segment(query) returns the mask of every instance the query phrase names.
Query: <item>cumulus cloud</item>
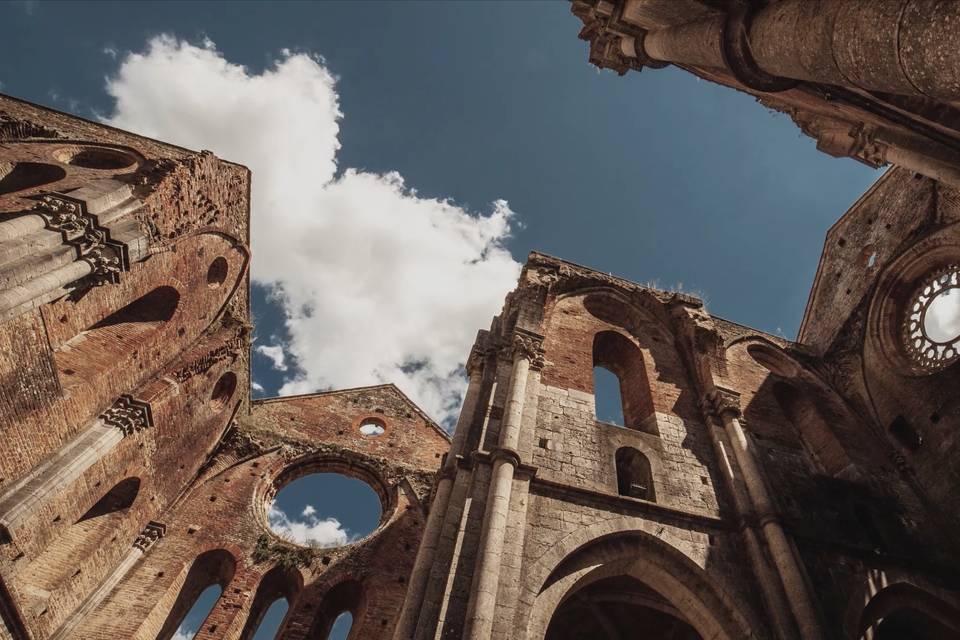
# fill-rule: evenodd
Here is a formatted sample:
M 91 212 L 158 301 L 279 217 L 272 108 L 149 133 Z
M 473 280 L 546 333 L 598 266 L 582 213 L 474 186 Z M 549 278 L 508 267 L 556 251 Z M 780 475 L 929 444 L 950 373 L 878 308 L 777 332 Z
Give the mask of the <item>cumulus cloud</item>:
M 192 640 L 196 632 L 194 630 L 178 628 L 171 640 Z
M 251 389 L 254 391 L 261 392 L 265 390 L 262 384 L 259 383 L 254 380 L 252 381 L 251 382 Z
M 308 504 L 304 509 L 300 518 L 292 518 L 276 505 L 275 501 L 271 501 L 268 510 L 268 521 L 272 530 L 279 535 L 297 544 L 314 547 L 330 547 L 341 546 L 351 541 L 347 531 L 336 518 L 331 517 L 322 519 L 317 517 L 315 508 Z
M 107 80 L 107 90 L 116 102 L 108 123 L 188 147 L 210 149 L 224 158 L 246 164 L 253 170 L 253 277 L 271 288 L 285 306 L 290 351 L 298 364 L 288 372 L 281 394 L 394 382 L 437 419 L 448 423 L 456 411 L 466 384 L 461 368 L 477 328 L 486 327 L 519 274 L 519 265 L 503 246 L 515 217 L 506 201 L 494 201 L 486 213 L 468 211 L 449 200 L 422 198 L 396 173 L 377 174 L 349 168 L 338 172 L 340 106 L 334 78 L 319 57 L 286 51 L 260 74 L 226 60 L 210 41 L 198 46 L 163 35 L 150 41 L 144 52 L 123 55 L 116 73 Z
M 255 351 L 265 356 L 271 361 L 273 368 L 282 371 L 286 371 L 288 367 L 287 367 L 285 354 L 283 346 L 279 345 L 260 345 L 255 348 Z

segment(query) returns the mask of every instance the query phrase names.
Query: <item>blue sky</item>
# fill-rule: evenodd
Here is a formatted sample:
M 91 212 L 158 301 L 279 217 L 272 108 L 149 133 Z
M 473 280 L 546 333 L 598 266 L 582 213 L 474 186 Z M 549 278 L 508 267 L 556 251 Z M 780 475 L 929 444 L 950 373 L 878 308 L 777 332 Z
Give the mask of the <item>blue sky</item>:
M 672 69 L 648 70 L 621 78 L 586 64 L 586 44 L 577 39 L 578 23 L 563 2 L 229 3 L 151 4 L 14 3 L 0 6 L 0 17 L 8 27 L 0 63 L 0 81 L 7 93 L 90 117 L 116 115 L 116 100 L 105 90 L 106 78 L 115 77 L 127 52 L 144 52 L 150 39 L 162 33 L 197 45 L 209 38 L 223 58 L 255 75 L 271 68 L 284 49 L 319 56 L 334 79 L 340 112 L 336 172 L 354 168 L 377 174 L 397 172 L 418 197 L 449 199 L 473 215 L 490 215 L 492 203 L 504 199 L 513 213 L 509 234 L 498 239 L 518 262 L 533 248 L 632 279 L 704 294 L 714 314 L 789 337 L 795 336 L 827 227 L 877 178 L 877 173 L 852 161 L 827 158 L 782 115 L 770 112 L 749 98 Z M 383 381 L 385 367 L 376 362 L 347 375 L 334 375 L 344 355 L 319 353 L 306 366 L 321 370 L 285 392 Z M 256 287 L 253 304 L 261 347 L 288 341 L 283 308 Z M 498 291 L 486 294 L 457 336 L 439 342 L 451 353 L 467 354 L 472 329 L 486 325 L 503 295 Z M 297 372 L 297 353 L 286 353 L 285 371 L 275 368 L 264 354 L 254 356 L 254 374 L 265 395 L 274 395 Z M 432 401 L 413 378 L 397 381 L 442 421 L 455 413 L 456 384 L 446 387 L 447 401 Z M 429 355 L 421 345 L 395 358 L 408 368 Z M 385 323 L 410 312 L 383 306 Z M 440 322 L 421 303 L 423 325 Z M 434 377 L 447 375 L 455 356 L 449 355 Z M 260 251 L 254 238 L 255 272 Z
M 244 162 L 254 170 L 253 303 L 257 341 L 252 373 L 260 396 L 394 381 L 441 423 L 451 424 L 463 389 L 462 364 L 476 330 L 489 325 L 528 251 L 538 250 L 632 280 L 701 294 L 715 315 L 791 338 L 796 334 L 827 229 L 880 174 L 854 162 L 826 157 L 786 117 L 759 106 L 753 99 L 669 68 L 620 77 L 587 64 L 587 45 L 576 38 L 580 26 L 565 2 L 406 2 L 93 3 L 15 2 L 0 5 L 5 40 L 0 45 L 0 91 Z M 350 507 L 316 504 L 319 518 L 352 519 Z M 312 504 L 304 491 L 297 504 Z

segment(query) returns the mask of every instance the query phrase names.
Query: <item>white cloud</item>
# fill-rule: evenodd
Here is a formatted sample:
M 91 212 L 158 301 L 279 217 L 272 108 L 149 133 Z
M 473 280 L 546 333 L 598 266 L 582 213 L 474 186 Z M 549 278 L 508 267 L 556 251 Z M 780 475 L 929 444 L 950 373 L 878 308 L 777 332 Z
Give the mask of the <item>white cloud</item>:
M 280 536 L 300 545 L 315 547 L 330 547 L 341 546 L 351 541 L 348 533 L 337 519 L 332 517 L 321 519 L 316 516 L 316 510 L 308 504 L 302 513 L 303 519 L 291 518 L 272 501 L 268 510 L 268 521 L 271 529 Z
M 171 640 L 192 640 L 196 632 L 194 630 L 178 628 L 175 633 Z
M 271 360 L 273 368 L 282 371 L 286 371 L 288 367 L 287 367 L 284 349 L 282 345 L 258 345 L 254 350 Z
M 263 385 L 255 381 L 251 381 L 251 390 L 261 392 L 265 390 L 264 389 Z
M 108 79 L 107 89 L 117 102 L 108 123 L 195 149 L 211 149 L 221 157 L 246 164 L 253 170 L 253 276 L 279 294 L 286 308 L 291 353 L 297 357 L 298 369 L 289 373 L 281 394 L 394 382 L 437 419 L 448 422 L 456 412 L 466 381 L 459 371 L 477 329 L 486 327 L 519 274 L 519 265 L 501 245 L 508 236 L 513 215 L 506 201 L 496 201 L 485 216 L 470 212 L 449 201 L 419 197 L 397 173 L 377 174 L 350 169 L 336 175 L 340 110 L 334 79 L 319 58 L 287 52 L 259 75 L 226 60 L 209 41 L 198 47 L 169 37 L 151 39 L 144 53 L 124 55 L 117 73 Z

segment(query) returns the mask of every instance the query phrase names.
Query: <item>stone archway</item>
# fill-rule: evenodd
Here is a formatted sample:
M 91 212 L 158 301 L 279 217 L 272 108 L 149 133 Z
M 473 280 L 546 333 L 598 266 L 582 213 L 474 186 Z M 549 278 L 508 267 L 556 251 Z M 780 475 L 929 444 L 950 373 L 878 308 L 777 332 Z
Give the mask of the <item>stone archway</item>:
M 912 640 L 949 640 L 960 636 L 960 612 L 954 604 L 909 582 L 896 582 L 881 589 L 872 596 L 861 611 L 854 637 L 858 640 L 897 640 L 908 637 Z
M 609 522 L 586 529 L 560 542 L 530 569 L 531 580 L 537 580 L 545 568 L 552 567 L 531 594 L 532 584 L 528 581 L 529 616 L 526 620 L 526 640 L 563 639 L 579 637 L 554 634 L 550 623 L 562 624 L 562 619 L 579 606 L 587 608 L 606 602 L 594 616 L 601 629 L 617 628 L 617 617 L 632 611 L 641 613 L 656 624 L 676 628 L 685 640 L 745 640 L 762 636 L 758 628 L 714 582 L 706 572 L 676 548 L 654 535 L 634 528 L 624 528 L 604 534 L 602 530 L 612 528 Z M 618 587 L 627 587 L 624 598 L 612 598 Z M 617 634 L 604 630 L 605 637 L 616 638 Z M 607 622 L 599 622 L 606 614 Z

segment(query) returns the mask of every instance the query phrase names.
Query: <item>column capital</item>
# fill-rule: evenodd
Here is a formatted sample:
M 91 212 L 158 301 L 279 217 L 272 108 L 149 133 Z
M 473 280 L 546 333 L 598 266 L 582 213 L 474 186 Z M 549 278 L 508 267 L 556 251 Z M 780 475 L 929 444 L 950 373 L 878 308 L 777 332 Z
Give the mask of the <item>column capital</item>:
M 497 446 L 490 452 L 490 456 L 493 461 L 504 460 L 512 465 L 515 469 L 521 466 L 521 458 L 519 452 L 512 448 Z
M 506 358 L 513 360 L 522 358 L 528 360 L 531 369 L 538 370 L 544 367 L 543 336 L 522 330 L 518 330 L 513 333 L 508 342 L 501 347 L 501 355 Z
M 165 535 L 166 529 L 166 525 L 155 521 L 150 521 L 134 541 L 133 546 L 138 549 L 144 554 L 160 539 Z
M 703 411 L 708 415 L 722 420 L 723 414 L 732 414 L 733 417 L 740 417 L 741 413 L 740 400 L 740 395 L 738 392 L 721 387 L 716 387 L 705 393 L 700 405 Z
M 473 375 L 482 373 L 483 371 L 487 355 L 487 350 L 475 344 L 471 349 L 471 351 L 466 361 L 465 366 L 468 376 L 472 377 Z
M 43 217 L 49 229 L 61 233 L 64 243 L 77 247 L 79 259 L 88 263 L 91 267 L 90 284 L 97 286 L 119 282 L 121 273 L 129 271 L 130 265 L 129 252 L 126 244 L 112 238 L 109 229 L 101 225 L 99 217 L 88 211 L 87 201 L 57 192 L 45 192 L 35 197 L 34 211 Z
M 100 415 L 100 419 L 107 425 L 118 428 L 123 432 L 124 436 L 128 436 L 134 433 L 153 426 L 153 418 L 150 404 L 136 399 L 127 393 L 117 399 L 111 406 Z

